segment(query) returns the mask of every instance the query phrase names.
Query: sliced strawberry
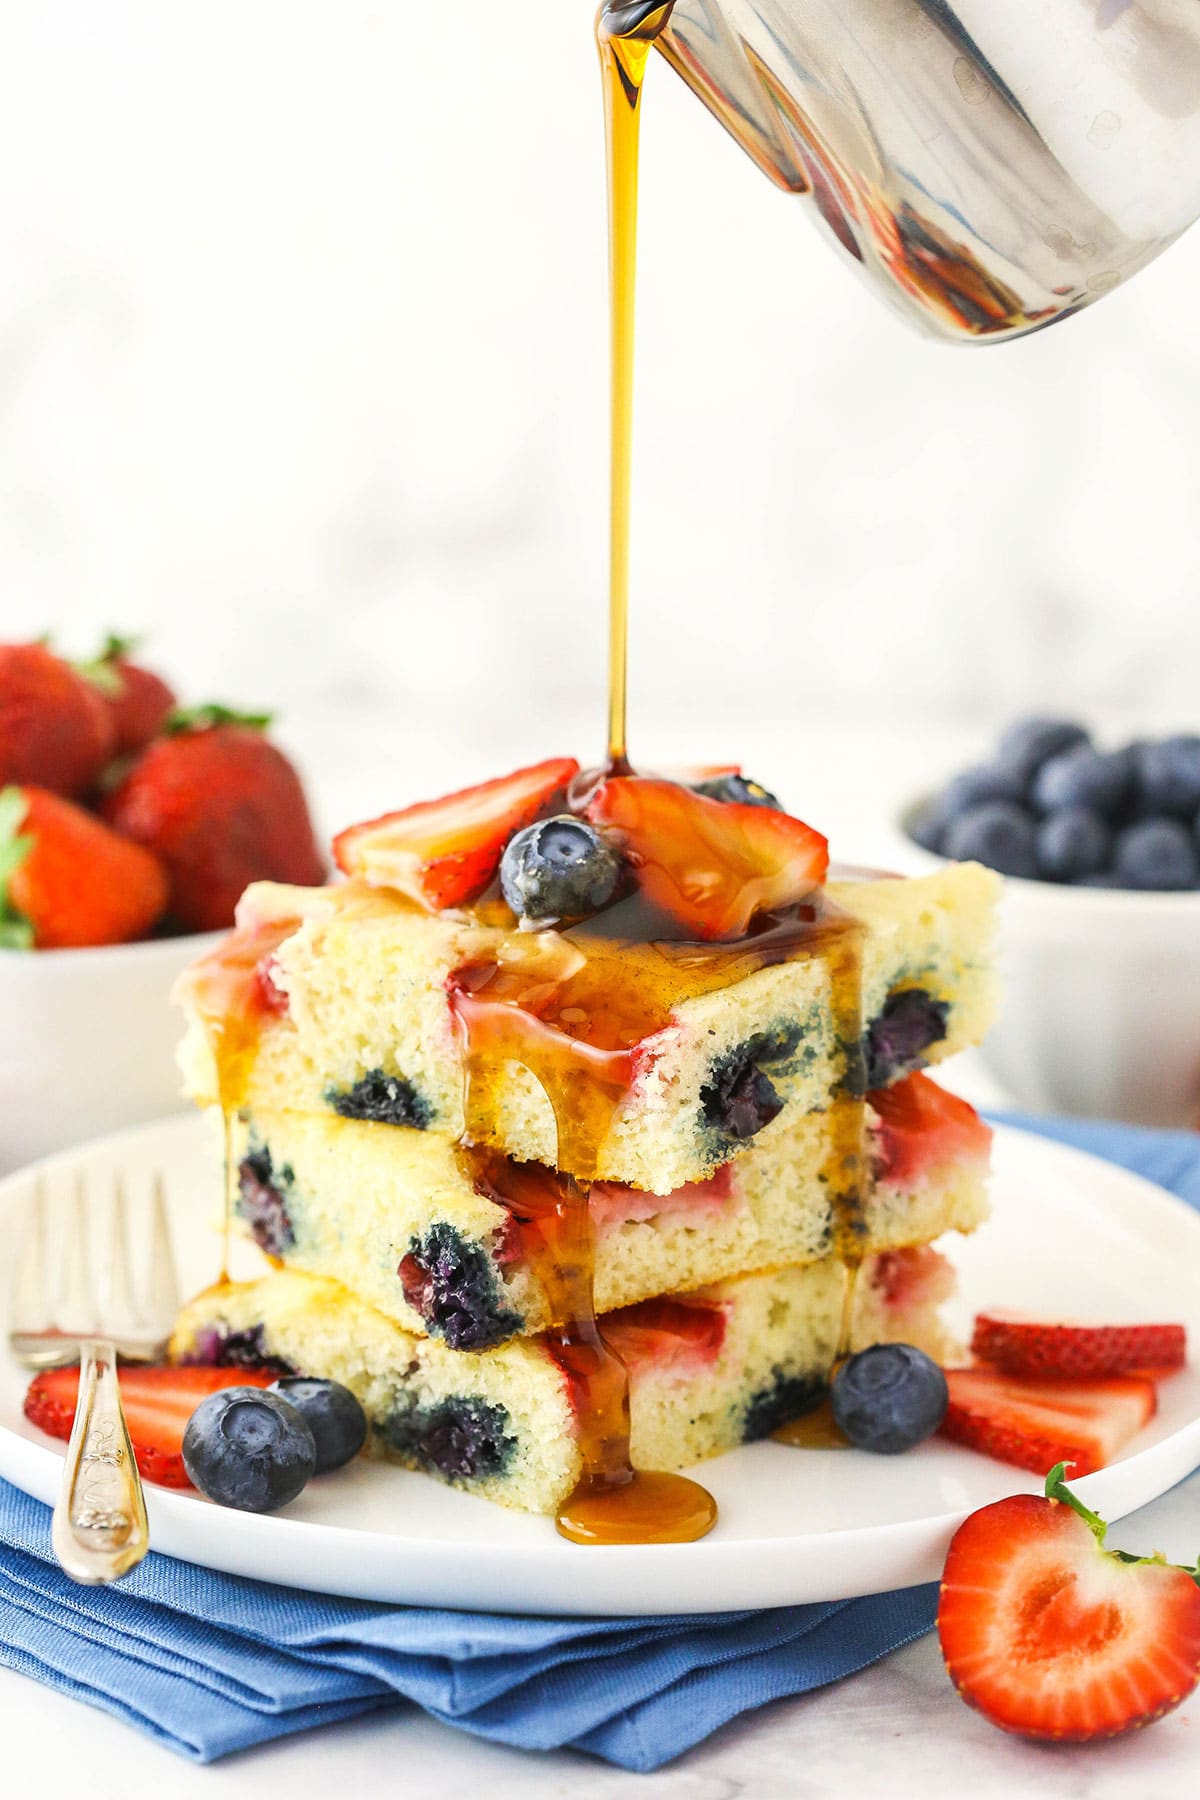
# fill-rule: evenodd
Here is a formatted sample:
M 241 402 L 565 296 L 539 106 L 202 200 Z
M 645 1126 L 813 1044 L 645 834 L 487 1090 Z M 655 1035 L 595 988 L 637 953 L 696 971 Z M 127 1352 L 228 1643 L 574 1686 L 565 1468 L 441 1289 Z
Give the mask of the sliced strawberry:
M 940 1430 L 944 1436 L 994 1458 L 1036 1472 L 1060 1461 L 1070 1466 L 1076 1475 L 1088 1474 L 1107 1465 L 1156 1412 L 1157 1394 L 1151 1382 L 1131 1376 L 1085 1381 L 1024 1377 L 974 1369 L 946 1371 L 951 1400 Z
M 987 1157 L 992 1133 L 967 1102 L 943 1089 L 923 1074 L 912 1074 L 888 1087 L 871 1093 L 867 1101 L 880 1120 L 875 1139 L 874 1159 L 877 1179 L 897 1185 L 913 1182 L 935 1165 Z
M 647 1300 L 605 1315 L 599 1323 L 604 1341 L 633 1374 L 642 1371 L 693 1373 L 716 1360 L 725 1339 L 727 1320 L 725 1307 L 697 1299 L 662 1298 Z
M 644 894 L 701 939 L 732 939 L 745 935 L 755 914 L 802 901 L 824 882 L 828 866 L 828 841 L 809 826 L 773 808 L 712 800 L 671 781 L 636 776 L 604 780 L 590 798 L 586 811 L 591 820 L 620 834 Z
M 1157 1557 L 1140 1560 L 1104 1550 L 1105 1526 L 1063 1485 L 1061 1466 L 1047 1479 L 1046 1496 L 1016 1495 L 979 1510 L 966 1520 L 952 1539 L 941 1584 L 937 1624 L 946 1667 L 962 1698 L 1002 1729 L 1041 1742 L 1079 1742 L 1116 1736 L 1151 1722 L 1179 1705 L 1200 1680 L 1200 1592 L 1193 1571 L 1172 1567 Z
M 575 759 L 555 758 L 471 788 L 348 828 L 333 841 L 334 858 L 344 873 L 360 877 L 372 885 L 396 889 L 433 911 L 464 904 L 478 897 L 496 875 L 508 838 L 537 817 L 579 771 Z
M 1038 1376 L 1086 1377 L 1173 1371 L 1183 1366 L 1186 1359 L 1186 1331 L 1182 1324 L 1107 1325 L 1060 1321 L 1040 1321 L 1006 1313 L 985 1313 L 976 1317 L 971 1349 L 975 1357 L 1009 1373 Z
M 171 1367 L 129 1364 L 120 1368 L 119 1383 L 126 1420 L 139 1471 L 145 1480 L 180 1489 L 191 1486 L 183 1465 L 182 1442 L 185 1428 L 196 1407 L 212 1392 L 236 1386 L 268 1387 L 276 1376 L 269 1370 L 227 1369 L 195 1366 Z M 65 1440 L 70 1437 L 78 1390 L 79 1369 L 73 1367 L 43 1371 L 30 1383 L 23 1409 L 30 1422 L 50 1435 Z

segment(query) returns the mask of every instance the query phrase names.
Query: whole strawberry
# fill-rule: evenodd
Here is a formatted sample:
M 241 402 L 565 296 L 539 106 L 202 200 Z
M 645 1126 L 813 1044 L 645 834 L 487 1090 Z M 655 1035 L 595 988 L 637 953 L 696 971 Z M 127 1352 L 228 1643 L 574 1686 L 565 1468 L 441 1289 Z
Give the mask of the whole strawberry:
M 153 851 L 166 866 L 170 881 L 169 913 L 180 927 L 198 932 L 231 926 L 236 903 L 249 882 L 268 879 L 295 885 L 318 885 L 325 875 L 300 779 L 290 762 L 264 735 L 267 717 L 235 714 L 225 707 L 211 706 L 173 715 L 165 734 L 146 748 L 103 804 L 104 817 L 125 837 Z
M 83 795 L 94 785 L 113 752 L 117 736 L 107 704 L 95 686 L 42 643 L 0 645 L 0 787 L 13 783 L 27 783 L 72 797 Z
M 99 692 L 108 709 L 115 732 L 115 755 L 124 756 L 142 749 L 164 729 L 177 704 L 174 691 L 161 677 L 130 657 L 138 640 L 109 634 L 95 660 L 81 666 L 81 671 Z
M 0 790 L 0 947 L 50 949 L 120 944 L 145 937 L 162 918 L 169 888 L 165 871 L 153 853 L 124 839 L 73 802 L 35 786 Z

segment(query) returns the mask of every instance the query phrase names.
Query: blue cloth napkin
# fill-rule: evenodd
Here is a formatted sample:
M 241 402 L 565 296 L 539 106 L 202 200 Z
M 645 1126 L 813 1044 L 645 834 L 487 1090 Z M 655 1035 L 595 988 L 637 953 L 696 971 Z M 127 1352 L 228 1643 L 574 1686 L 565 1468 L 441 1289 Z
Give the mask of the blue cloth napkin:
M 68 1581 L 52 1559 L 48 1509 L 0 1481 L 0 1663 L 124 1718 L 178 1753 L 202 1762 L 297 1731 L 408 1701 L 456 1727 L 528 1750 L 572 1746 L 632 1771 L 650 1771 L 684 1752 L 732 1718 L 774 1699 L 808 1692 L 852 1673 L 932 1628 L 937 1588 L 925 1586 L 847 1602 L 674 1619 L 618 1620 L 507 1617 L 339 1600 L 219 1574 L 155 1554 L 116 1588 L 83 1589 Z M 1092 1151 L 1156 1181 L 1200 1208 L 1200 1136 L 1100 1124 L 1010 1117 L 1010 1122 Z

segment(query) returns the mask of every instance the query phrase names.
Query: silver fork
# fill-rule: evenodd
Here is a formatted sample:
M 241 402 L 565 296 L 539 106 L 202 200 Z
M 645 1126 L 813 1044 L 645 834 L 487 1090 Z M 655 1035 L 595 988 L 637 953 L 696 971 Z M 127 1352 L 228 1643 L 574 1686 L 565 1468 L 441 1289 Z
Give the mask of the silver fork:
M 145 1501 L 123 1411 L 117 1374 L 118 1360 L 153 1361 L 162 1355 L 179 1302 L 162 1182 L 154 1181 L 147 1280 L 137 1300 L 130 1275 L 126 1196 L 120 1175 L 114 1180 L 108 1253 L 97 1268 L 91 1251 L 92 1219 L 83 1173 L 76 1176 L 74 1200 L 56 1295 L 50 1294 L 46 1192 L 41 1178 L 36 1185 L 25 1248 L 16 1270 L 8 1348 L 25 1367 L 40 1370 L 80 1363 L 79 1396 L 58 1500 L 52 1519 L 52 1545 L 63 1570 L 77 1582 L 94 1585 L 116 1581 L 141 1561 L 150 1545 Z

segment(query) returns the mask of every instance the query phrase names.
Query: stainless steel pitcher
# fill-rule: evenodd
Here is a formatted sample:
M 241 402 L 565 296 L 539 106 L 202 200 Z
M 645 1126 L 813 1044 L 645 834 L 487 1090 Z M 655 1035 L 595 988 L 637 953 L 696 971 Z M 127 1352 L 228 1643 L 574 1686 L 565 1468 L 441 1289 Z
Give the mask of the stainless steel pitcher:
M 783 189 L 809 196 L 828 234 L 906 317 L 943 339 L 989 342 L 1035 330 L 1073 313 L 1123 282 L 1172 242 L 1200 212 L 1200 0 L 677 0 L 657 44 L 672 65 L 750 155 Z

